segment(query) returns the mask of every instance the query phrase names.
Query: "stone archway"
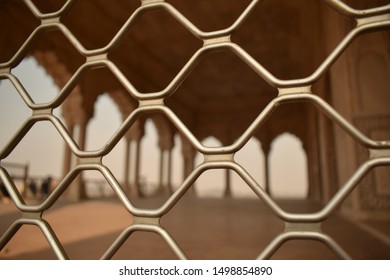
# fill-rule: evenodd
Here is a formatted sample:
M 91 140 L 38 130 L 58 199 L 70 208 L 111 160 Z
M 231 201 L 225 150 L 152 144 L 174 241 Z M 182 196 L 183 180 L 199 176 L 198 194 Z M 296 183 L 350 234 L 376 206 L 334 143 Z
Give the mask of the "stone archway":
M 270 162 L 270 192 L 272 196 L 283 198 L 298 198 L 303 199 L 307 198 L 308 192 L 308 172 L 307 157 L 302 145 L 303 143 L 295 136 L 288 133 L 284 133 L 275 138 L 271 145 Z

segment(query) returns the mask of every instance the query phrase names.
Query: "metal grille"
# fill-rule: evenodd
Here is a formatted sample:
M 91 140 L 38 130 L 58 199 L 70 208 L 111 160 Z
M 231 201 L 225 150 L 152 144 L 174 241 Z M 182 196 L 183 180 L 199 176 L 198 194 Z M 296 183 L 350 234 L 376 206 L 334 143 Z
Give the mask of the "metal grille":
M 16 53 L 8 62 L 0 64 L 0 79 L 8 79 L 15 87 L 26 104 L 34 112 L 22 126 L 1 152 L 0 159 L 5 159 L 36 122 L 48 121 L 53 124 L 79 160 L 77 166 L 70 171 L 45 201 L 38 205 L 26 205 L 6 170 L 1 166 L 0 175 L 13 201 L 22 214 L 22 218 L 15 221 L 3 235 L 0 240 L 0 249 L 4 247 L 23 224 L 32 224 L 40 228 L 59 259 L 68 259 L 66 252 L 49 223 L 42 218 L 43 213 L 55 203 L 82 170 L 96 170 L 101 172 L 119 198 L 122 204 L 134 217 L 133 223 L 125 229 L 103 255 L 101 259 L 110 259 L 133 232 L 138 231 L 154 232 L 160 235 L 180 259 L 186 259 L 186 255 L 168 232 L 160 224 L 160 219 L 170 211 L 203 172 L 209 169 L 225 168 L 235 171 L 277 217 L 285 223 L 285 229 L 259 254 L 258 259 L 269 258 L 286 240 L 297 239 L 312 239 L 321 241 L 342 258 L 350 257 L 330 236 L 321 231 L 321 223 L 326 220 L 372 168 L 383 165 L 390 165 L 390 141 L 374 141 L 361 133 L 324 100 L 311 91 L 312 84 L 319 79 L 346 49 L 353 40 L 363 32 L 390 27 L 390 5 L 364 10 L 355 10 L 338 0 L 323 0 L 340 14 L 355 20 L 355 26 L 311 75 L 302 79 L 280 80 L 274 76 L 241 47 L 230 40 L 230 36 L 262 1 L 254 0 L 229 28 L 211 32 L 203 32 L 173 6 L 163 0 L 142 0 L 141 5 L 130 17 L 107 46 L 97 49 L 87 50 L 64 24 L 60 23 L 60 17 L 76 1 L 70 0 L 57 12 L 45 14 L 41 13 L 31 0 L 24 0 L 29 9 L 41 22 Z M 275 202 L 234 158 L 234 154 L 240 150 L 279 105 L 290 101 L 309 102 L 315 105 L 318 110 L 324 113 L 354 139 L 369 151 L 370 157 L 365 161 L 321 210 L 315 213 L 305 214 L 289 213 L 280 208 Z M 279 94 L 259 114 L 253 123 L 232 145 L 221 147 L 204 147 L 171 109 L 164 105 L 164 99 L 170 96 L 204 55 L 215 49 L 224 49 L 233 52 L 257 73 L 259 77 L 278 90 Z M 153 210 L 137 208 L 129 200 L 121 186 L 108 168 L 102 164 L 102 158 L 110 152 L 142 113 L 158 112 L 164 114 L 204 157 L 204 162 L 197 166 L 181 185 L 160 208 Z M 149 10 L 165 10 L 196 37 L 203 41 L 203 45 L 188 61 L 176 76 L 164 90 L 144 95 L 136 89 L 113 62 L 108 59 L 108 53 L 125 37 L 138 17 Z M 52 113 L 54 109 L 60 106 L 73 89 L 82 73 L 100 66 L 108 67 L 131 96 L 138 100 L 139 104 L 103 148 L 95 151 L 82 151 L 69 134 L 63 123 Z M 29 44 L 39 33 L 49 29 L 60 30 L 80 53 L 86 57 L 86 62 L 81 65 L 54 100 L 44 104 L 35 104 L 17 78 L 11 73 L 11 69 L 22 59 Z

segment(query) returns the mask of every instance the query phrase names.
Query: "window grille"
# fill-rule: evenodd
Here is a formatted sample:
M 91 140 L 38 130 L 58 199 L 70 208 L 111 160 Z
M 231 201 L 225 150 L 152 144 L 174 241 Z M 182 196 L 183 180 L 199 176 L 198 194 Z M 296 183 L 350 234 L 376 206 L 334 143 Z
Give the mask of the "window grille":
M 336 12 L 356 21 L 354 28 L 350 31 L 314 72 L 305 78 L 289 80 L 281 80 L 274 76 L 239 45 L 231 41 L 230 36 L 262 1 L 253 0 L 232 25 L 226 29 L 208 32 L 202 31 L 172 5 L 162 0 L 142 0 L 140 5 L 112 39 L 105 47 L 89 50 L 84 47 L 73 34 L 60 20 L 61 15 L 69 9 L 75 0 L 68 0 L 61 9 L 52 13 L 42 13 L 34 4 L 32 0 L 23 1 L 40 22 L 27 39 L 10 60 L 0 64 L 0 79 L 8 79 L 15 87 L 26 104 L 33 112 L 1 152 L 0 159 L 4 161 L 35 122 L 48 121 L 53 124 L 79 161 L 76 167 L 69 172 L 45 201 L 38 205 L 26 205 L 5 168 L 0 167 L 0 175 L 13 201 L 22 214 L 0 238 L 0 249 L 4 247 L 23 224 L 35 225 L 40 228 L 59 259 L 68 259 L 66 252 L 49 223 L 42 218 L 42 214 L 56 202 L 79 173 L 84 170 L 97 170 L 103 175 L 126 209 L 133 215 L 134 221 L 118 237 L 103 255 L 101 259 L 110 259 L 133 232 L 138 231 L 154 232 L 160 235 L 180 259 L 187 259 L 186 255 L 167 230 L 160 225 L 160 219 L 169 212 L 204 171 L 217 168 L 234 170 L 277 217 L 285 223 L 285 230 L 281 233 L 257 256 L 261 259 L 268 258 L 286 241 L 293 239 L 312 239 L 321 241 L 340 257 L 348 260 L 349 256 L 338 243 L 321 230 L 321 223 L 326 220 L 351 193 L 360 181 L 372 168 L 390 164 L 390 141 L 374 141 L 363 134 L 351 123 L 344 118 L 331 106 L 311 89 L 312 84 L 319 79 L 348 47 L 353 40 L 364 32 L 390 27 L 390 5 L 363 10 L 353 9 L 340 0 L 322 0 L 333 8 Z M 293 102 L 309 102 L 326 115 L 356 141 L 366 148 L 370 154 L 370 158 L 365 161 L 321 210 L 315 213 L 297 214 L 285 211 L 275 202 L 234 158 L 234 154 L 239 151 L 272 114 L 278 105 Z M 278 90 L 278 94 L 258 115 L 251 125 L 233 144 L 222 147 L 204 147 L 181 120 L 164 102 L 184 80 L 187 75 L 206 53 L 220 49 L 228 50 L 236 55 L 258 74 L 259 78 L 264 80 Z M 160 208 L 148 210 L 135 207 L 128 198 L 124 190 L 108 168 L 102 164 L 102 157 L 107 155 L 135 122 L 142 113 L 158 112 L 166 116 L 205 159 L 203 163 L 196 167 L 180 186 Z M 152 10 L 164 10 L 191 33 L 203 42 L 203 46 L 199 48 L 165 89 L 147 94 L 139 92 L 108 57 L 108 53 L 126 36 L 135 21 L 145 12 Z M 95 151 L 83 151 L 69 134 L 63 123 L 52 113 L 53 109 L 61 105 L 68 96 L 82 74 L 89 70 L 101 66 L 108 68 L 125 88 L 130 95 L 138 101 L 138 106 L 128 117 L 115 134 L 103 148 Z M 10 71 L 24 56 L 29 45 L 38 34 L 49 29 L 55 29 L 63 33 L 76 50 L 86 58 L 85 62 L 79 67 L 54 100 L 43 104 L 36 104 L 16 77 Z

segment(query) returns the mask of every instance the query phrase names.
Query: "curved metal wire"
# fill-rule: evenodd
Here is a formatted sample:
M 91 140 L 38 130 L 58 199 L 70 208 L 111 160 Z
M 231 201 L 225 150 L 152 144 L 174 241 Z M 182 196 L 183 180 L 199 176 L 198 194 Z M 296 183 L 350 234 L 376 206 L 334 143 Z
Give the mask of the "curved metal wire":
M 280 234 L 264 249 L 258 258 L 269 258 L 285 241 L 293 239 L 314 239 L 322 242 L 342 258 L 351 258 L 333 239 L 314 227 L 305 227 L 326 220 L 355 188 L 362 178 L 375 166 L 390 165 L 390 141 L 374 141 L 363 134 L 325 101 L 311 92 L 311 85 L 320 78 L 347 48 L 356 37 L 365 32 L 390 27 L 390 5 L 364 10 L 356 10 L 339 0 L 322 0 L 339 13 L 355 20 L 356 25 L 342 40 L 311 75 L 302 79 L 284 80 L 278 79 L 240 46 L 231 41 L 230 37 L 263 1 L 253 0 L 230 27 L 224 29 L 207 32 L 201 30 L 172 5 L 162 0 L 142 0 L 139 8 L 135 10 L 108 44 L 100 49 L 87 50 L 61 20 L 61 17 L 71 9 L 76 0 L 68 0 L 59 11 L 51 13 L 42 13 L 31 0 L 23 0 L 26 5 L 41 22 L 30 35 L 9 61 L 0 64 L 0 79 L 8 79 L 33 113 L 24 123 L 0 152 L 0 160 L 6 158 L 35 124 L 41 121 L 49 121 L 57 130 L 74 155 L 79 159 L 78 163 L 62 180 L 57 188 L 40 205 L 27 205 L 20 194 L 6 170 L 0 166 L 0 176 L 17 208 L 21 211 L 23 218 L 16 220 L 0 238 L 0 251 L 23 224 L 33 224 L 40 228 L 59 259 L 69 259 L 63 247 L 48 223 L 41 218 L 43 212 L 48 210 L 61 196 L 75 178 L 85 170 L 97 170 L 103 175 L 125 208 L 137 219 L 122 232 L 101 258 L 110 260 L 134 231 L 146 231 L 158 233 L 180 259 L 187 259 L 186 255 L 166 230 L 159 223 L 150 223 L 149 219 L 159 219 L 171 210 L 204 171 L 211 169 L 224 168 L 234 170 L 277 217 L 286 223 L 295 224 L 295 230 L 286 230 Z M 315 213 L 296 214 L 284 211 L 277 204 L 249 174 L 244 168 L 235 162 L 234 154 L 240 150 L 273 113 L 279 105 L 293 101 L 309 102 L 326 115 L 357 142 L 370 151 L 371 158 L 364 162 L 323 208 Z M 271 85 L 279 90 L 279 96 L 273 99 L 259 114 L 249 127 L 232 145 L 214 148 L 204 147 L 174 112 L 164 105 L 164 99 L 172 95 L 199 62 L 207 53 L 221 49 L 233 52 L 262 78 Z M 205 156 L 205 161 L 193 170 L 179 187 L 160 208 L 149 210 L 135 207 L 109 168 L 103 165 L 102 158 L 110 153 L 138 118 L 142 115 L 156 112 L 163 113 L 196 150 Z M 159 9 L 166 11 L 194 36 L 203 42 L 203 46 L 196 51 L 169 84 L 166 88 L 158 92 L 139 92 L 117 66 L 108 58 L 111 52 L 128 34 L 138 19 L 146 13 Z M 102 148 L 95 151 L 83 151 L 69 134 L 64 125 L 51 111 L 62 105 L 85 72 L 91 69 L 104 66 L 108 68 L 128 92 L 139 104 Z M 36 104 L 18 79 L 9 71 L 25 57 L 29 47 L 42 33 L 51 30 L 59 30 L 79 53 L 85 57 L 85 61 L 76 71 L 54 99 L 46 103 Z

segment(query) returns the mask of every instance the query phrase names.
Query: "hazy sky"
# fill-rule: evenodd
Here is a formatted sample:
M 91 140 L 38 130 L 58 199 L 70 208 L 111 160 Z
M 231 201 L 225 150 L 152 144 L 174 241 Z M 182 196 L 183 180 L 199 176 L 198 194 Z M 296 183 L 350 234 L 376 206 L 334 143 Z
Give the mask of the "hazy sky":
M 11 162 L 29 164 L 30 174 L 34 176 L 61 175 L 64 141 L 51 123 L 47 122 L 40 122 L 35 125 L 4 162 Z M 274 196 L 295 197 L 304 195 L 307 183 L 306 159 L 300 142 L 291 135 L 282 135 L 274 141 L 271 154 L 271 184 Z M 0 80 L 0 145 L 1 149 L 14 134 L 27 117 L 31 115 L 31 111 L 25 104 L 8 80 Z M 95 149 L 101 147 L 120 125 L 121 121 L 121 116 L 115 105 L 108 95 L 101 95 L 95 105 L 95 116 L 88 125 L 86 149 Z M 12 70 L 13 74 L 17 76 L 36 103 L 51 100 L 59 91 L 50 77 L 47 76 L 44 69 L 36 64 L 34 59 L 26 58 L 19 66 Z M 158 181 L 159 163 L 159 152 L 157 146 L 157 134 L 152 122 L 146 122 L 146 136 L 142 142 L 141 177 L 147 184 L 156 185 Z M 264 159 L 258 140 L 251 140 L 234 158 L 262 185 L 264 181 Z M 197 190 L 200 194 L 218 196 L 223 192 L 224 180 L 224 170 L 211 170 L 205 172 L 196 182 Z M 107 157 L 103 158 L 103 163 L 108 165 L 120 182 L 123 178 L 124 141 L 121 141 Z M 182 181 L 182 163 L 180 155 L 181 147 L 179 137 L 175 137 L 176 146 L 173 152 L 173 185 L 178 186 Z M 233 193 L 238 196 L 249 196 L 253 193 L 238 176 L 232 172 L 232 181 Z M 218 140 L 212 137 L 205 140 L 204 144 L 208 146 L 218 145 Z M 95 172 L 87 172 L 86 177 L 101 177 Z M 196 164 L 202 163 L 202 154 L 196 157 Z M 55 111 L 56 116 L 61 116 L 60 109 Z

